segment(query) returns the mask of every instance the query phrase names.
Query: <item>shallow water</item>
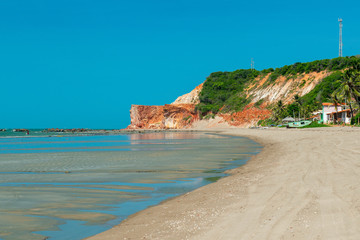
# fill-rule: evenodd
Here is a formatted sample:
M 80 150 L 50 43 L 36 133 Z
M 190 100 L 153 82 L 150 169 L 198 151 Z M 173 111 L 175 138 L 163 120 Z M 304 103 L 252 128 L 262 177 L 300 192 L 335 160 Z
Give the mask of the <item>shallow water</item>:
M 81 239 L 108 229 L 117 224 L 131 214 L 169 198 L 195 189 L 211 182 L 223 176 L 225 170 L 244 164 L 250 156 L 260 151 L 260 145 L 248 139 L 205 133 L 177 132 L 154 133 L 102 136 L 34 137 L 30 138 L 0 138 L 0 238 L 5 240 L 10 239 L 61 239 Z

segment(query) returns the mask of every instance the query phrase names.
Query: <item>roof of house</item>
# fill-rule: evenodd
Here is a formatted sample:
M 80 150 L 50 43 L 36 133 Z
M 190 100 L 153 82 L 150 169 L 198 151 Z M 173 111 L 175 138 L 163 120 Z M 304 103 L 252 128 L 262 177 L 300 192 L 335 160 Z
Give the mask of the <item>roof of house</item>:
M 340 113 L 345 112 L 349 112 L 352 110 L 348 109 L 344 109 L 346 110 L 338 111 L 337 113 Z M 336 113 L 336 112 L 330 112 L 325 114 L 329 115 L 332 114 L 336 114 Z
M 323 106 L 335 106 L 334 103 L 322 103 Z M 339 106 L 343 105 L 347 105 L 344 103 L 338 103 Z
M 323 106 L 327 106 L 334 105 L 333 103 L 322 103 Z

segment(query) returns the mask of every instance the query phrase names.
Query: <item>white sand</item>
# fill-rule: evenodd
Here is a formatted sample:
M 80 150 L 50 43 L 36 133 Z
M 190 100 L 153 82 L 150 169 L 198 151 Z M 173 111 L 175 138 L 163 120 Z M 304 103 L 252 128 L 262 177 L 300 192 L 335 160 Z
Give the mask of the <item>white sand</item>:
M 295 130 L 291 129 L 269 129 L 263 130 L 241 129 L 224 129 L 224 132 L 249 137 L 264 145 L 264 150 L 245 165 L 232 171 L 233 175 L 184 195 L 173 199 L 135 214 L 117 226 L 105 232 L 91 238 L 91 240 L 126 239 L 237 239 L 245 240 L 250 239 L 269 239 L 320 239 L 327 240 L 352 239 L 356 240 L 360 239 L 360 128 L 332 128 Z

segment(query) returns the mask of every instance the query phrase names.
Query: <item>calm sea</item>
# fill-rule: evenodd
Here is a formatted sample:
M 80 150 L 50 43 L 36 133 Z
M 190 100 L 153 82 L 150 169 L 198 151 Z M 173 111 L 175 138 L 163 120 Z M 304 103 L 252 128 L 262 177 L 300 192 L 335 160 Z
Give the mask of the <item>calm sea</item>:
M 35 240 L 48 238 L 57 240 L 70 239 L 82 239 L 106 230 L 119 223 L 132 214 L 167 199 L 203 186 L 225 176 L 224 171 L 244 164 L 251 156 L 261 151 L 261 146 L 246 138 L 226 136 L 209 133 L 181 132 L 159 132 L 153 133 L 93 136 L 74 136 L 68 135 L 28 137 L 4 137 L 0 139 L 0 239 L 20 239 Z

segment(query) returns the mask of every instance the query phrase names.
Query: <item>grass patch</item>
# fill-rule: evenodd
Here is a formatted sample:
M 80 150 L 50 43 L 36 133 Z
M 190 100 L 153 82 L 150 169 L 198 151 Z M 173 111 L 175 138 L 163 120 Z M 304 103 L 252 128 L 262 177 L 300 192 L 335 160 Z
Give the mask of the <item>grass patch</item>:
M 257 108 L 261 107 L 260 106 L 264 101 L 264 99 L 261 99 L 255 103 L 254 106 Z
M 223 177 L 218 176 L 216 177 L 211 177 L 205 178 L 205 180 L 211 182 L 215 182 L 219 180 L 219 179 Z
M 211 113 L 207 114 L 204 118 L 205 120 L 214 119 L 215 118 L 215 114 Z
M 266 126 L 275 125 L 275 126 L 277 125 L 276 121 L 275 121 L 270 118 L 263 120 L 259 120 L 257 124 L 259 126 L 265 127 Z
M 185 117 L 184 116 L 183 121 L 190 121 L 192 117 L 191 115 Z
M 315 121 L 313 122 L 309 125 L 302 127 L 299 128 L 311 128 L 326 127 L 330 127 L 330 126 L 325 124 L 321 124 Z
M 205 173 L 223 173 L 223 171 L 215 169 L 211 169 L 213 170 L 207 170 L 203 172 Z

